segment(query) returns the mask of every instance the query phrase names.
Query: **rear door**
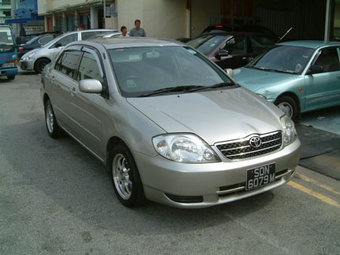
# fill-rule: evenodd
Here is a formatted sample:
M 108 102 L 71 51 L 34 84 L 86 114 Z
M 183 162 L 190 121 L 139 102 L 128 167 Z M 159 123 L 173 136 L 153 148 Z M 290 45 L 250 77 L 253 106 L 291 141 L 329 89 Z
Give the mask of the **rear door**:
M 75 46 L 63 52 L 59 57 L 55 65 L 54 69 L 51 69 L 50 80 L 49 94 L 58 120 L 61 125 L 69 132 L 73 135 L 77 137 L 78 129 L 75 118 L 75 108 L 72 102 L 72 98 L 76 93 L 75 89 L 78 83 L 75 78 L 82 52 L 80 50 L 80 46 Z

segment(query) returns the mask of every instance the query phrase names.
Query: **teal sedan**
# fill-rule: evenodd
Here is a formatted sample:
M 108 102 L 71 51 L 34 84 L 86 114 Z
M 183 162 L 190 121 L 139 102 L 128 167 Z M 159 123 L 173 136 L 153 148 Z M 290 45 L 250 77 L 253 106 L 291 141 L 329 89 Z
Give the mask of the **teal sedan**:
M 232 71 L 233 78 L 241 85 L 262 96 L 276 105 L 292 119 L 295 120 L 299 119 L 302 113 L 332 106 L 340 105 L 340 67 L 339 63 L 340 49 L 340 42 L 311 41 L 307 40 L 303 41 L 297 41 L 283 42 L 277 44 L 260 55 L 244 67 Z

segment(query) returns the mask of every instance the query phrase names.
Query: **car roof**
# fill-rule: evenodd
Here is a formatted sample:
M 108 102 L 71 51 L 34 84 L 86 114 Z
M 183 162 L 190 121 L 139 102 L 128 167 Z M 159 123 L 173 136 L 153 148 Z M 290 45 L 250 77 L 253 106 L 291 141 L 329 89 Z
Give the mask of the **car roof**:
M 211 25 L 207 27 L 203 30 L 201 34 L 209 33 L 210 31 L 212 32 L 216 32 L 225 31 L 227 32 L 234 31 L 251 32 L 264 34 L 271 37 L 279 39 L 278 35 L 268 28 L 264 26 L 255 24 L 236 24 L 234 25 Z
M 327 46 L 340 46 L 340 42 L 331 41 L 313 40 L 297 40 L 295 41 L 287 41 L 276 44 L 279 45 L 293 46 L 300 47 L 306 47 L 316 49 Z
M 160 46 L 172 46 L 187 45 L 179 41 L 168 39 L 162 39 L 147 37 L 118 37 L 116 38 L 96 38 L 84 41 L 80 41 L 77 43 L 86 43 L 84 42 L 92 43 L 90 42 L 98 43 L 104 46 L 105 48 L 110 49 L 116 48 L 139 47 Z M 76 42 L 75 42 L 71 44 L 76 44 Z

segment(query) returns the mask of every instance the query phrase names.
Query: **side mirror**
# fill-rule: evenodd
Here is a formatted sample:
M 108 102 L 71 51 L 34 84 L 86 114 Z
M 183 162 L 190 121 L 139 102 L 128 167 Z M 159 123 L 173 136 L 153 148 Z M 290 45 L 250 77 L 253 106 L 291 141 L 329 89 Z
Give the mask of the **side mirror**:
M 222 58 L 220 57 L 227 56 L 229 55 L 229 51 L 228 51 L 224 49 L 220 50 L 219 50 L 215 56 L 216 59 L 220 60 Z
M 234 77 L 234 73 L 233 69 L 229 68 L 225 69 L 225 71 L 228 75 L 229 77 L 233 78 Z
M 314 74 L 315 73 L 322 73 L 324 70 L 323 66 L 319 65 L 314 65 L 310 67 L 308 73 Z
M 103 89 L 101 82 L 95 79 L 82 79 L 84 80 L 80 80 L 79 85 L 79 89 L 81 92 L 88 93 L 101 93 Z

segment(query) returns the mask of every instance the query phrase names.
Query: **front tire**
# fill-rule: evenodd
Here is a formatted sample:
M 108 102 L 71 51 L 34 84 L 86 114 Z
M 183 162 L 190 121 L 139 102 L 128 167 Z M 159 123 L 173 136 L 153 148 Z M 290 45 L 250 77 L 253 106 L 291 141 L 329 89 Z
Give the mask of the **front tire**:
M 129 151 L 127 147 L 121 144 L 117 144 L 110 152 L 108 165 L 114 189 L 115 192 L 120 202 L 124 205 L 128 207 L 135 207 L 145 203 L 145 199 L 143 189 L 138 170 L 137 166 L 130 151 Z
M 47 130 L 48 133 L 50 137 L 55 138 L 57 138 L 61 136 L 62 131 L 60 127 L 58 125 L 54 112 L 52 105 L 50 101 L 51 100 L 47 100 L 45 104 L 45 122 Z
M 11 75 L 7 76 L 8 80 L 14 80 L 15 79 L 15 75 Z
M 35 72 L 40 73 L 38 74 L 42 73 L 43 70 L 45 66 L 49 63 L 50 63 L 50 60 L 46 58 L 41 58 L 43 59 L 38 59 L 35 64 L 34 67 Z
M 279 97 L 275 102 L 275 105 L 279 108 L 289 117 L 294 121 L 296 121 L 299 115 L 299 112 L 298 107 L 296 101 L 292 98 L 288 96 L 281 96 L 283 97 Z

